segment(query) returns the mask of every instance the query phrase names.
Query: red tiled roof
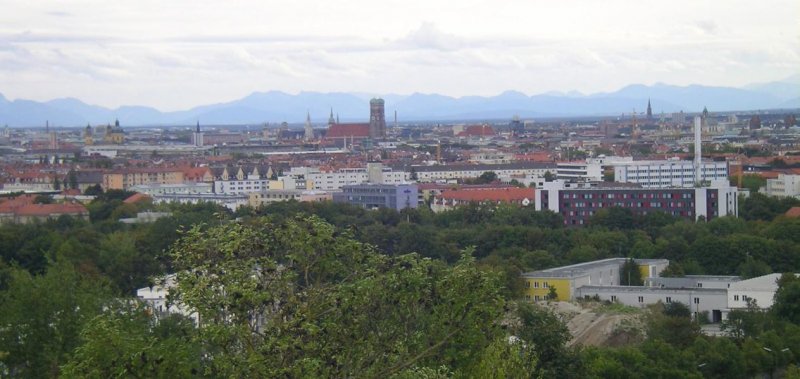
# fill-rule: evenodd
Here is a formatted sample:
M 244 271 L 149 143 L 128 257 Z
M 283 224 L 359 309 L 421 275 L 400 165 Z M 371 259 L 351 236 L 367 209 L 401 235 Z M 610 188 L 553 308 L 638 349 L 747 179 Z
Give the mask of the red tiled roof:
M 130 203 L 134 203 L 145 200 L 151 198 L 148 195 L 140 193 L 134 193 L 136 194 L 132 195 L 124 200 L 123 199 L 123 203 L 130 204 Z
M 795 218 L 800 217 L 800 207 L 791 207 L 785 214 L 785 216 L 788 217 Z
M 192 180 L 196 178 L 201 178 L 209 171 L 209 167 L 191 167 L 183 169 L 184 178 L 188 180 Z
M 334 124 L 330 126 L 326 135 L 326 138 L 342 138 L 346 137 L 365 138 L 369 137 L 369 123 L 352 123 L 348 124 Z
M 476 136 L 491 136 L 496 135 L 492 127 L 487 125 L 471 125 L 466 127 L 463 131 L 457 135 L 461 137 Z
M 472 201 L 479 202 L 485 201 L 500 202 L 511 202 L 520 201 L 526 199 L 533 201 L 535 194 L 535 189 L 531 188 L 503 188 L 499 189 L 462 190 L 445 191 L 437 197 L 447 200 L 456 200 L 468 202 Z
M 88 212 L 86 208 L 80 204 L 66 203 L 64 204 L 30 204 L 17 208 L 14 213 L 19 216 L 40 216 L 63 215 L 67 214 L 69 215 L 84 214 Z
M 25 205 L 32 204 L 35 199 L 35 195 L 26 194 L 28 195 L 21 195 L 11 198 L 0 199 L 0 213 L 11 213 L 16 209 Z

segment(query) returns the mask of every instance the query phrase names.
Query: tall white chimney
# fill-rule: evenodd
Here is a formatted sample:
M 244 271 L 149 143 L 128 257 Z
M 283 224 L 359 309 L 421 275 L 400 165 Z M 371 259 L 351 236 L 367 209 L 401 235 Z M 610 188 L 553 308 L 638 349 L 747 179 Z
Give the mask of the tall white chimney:
M 696 116 L 694 120 L 694 159 L 695 183 L 699 186 L 702 182 L 702 159 L 701 142 L 702 124 L 702 120 L 700 116 Z

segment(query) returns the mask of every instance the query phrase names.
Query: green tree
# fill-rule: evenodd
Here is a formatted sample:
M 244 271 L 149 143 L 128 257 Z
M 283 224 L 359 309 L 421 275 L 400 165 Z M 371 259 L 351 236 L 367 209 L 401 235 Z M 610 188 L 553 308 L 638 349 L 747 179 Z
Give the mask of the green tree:
M 101 312 L 103 304 L 108 300 L 110 294 L 104 280 L 79 274 L 68 262 L 58 262 L 48 267 L 46 274 L 34 276 L 24 270 L 17 268 L 11 270 L 7 290 L 0 293 L 0 338 L 0 348 L 8 354 L 0 358 L 0 362 L 7 367 L 11 376 L 18 377 L 54 377 L 59 375 L 59 366 L 65 363 L 78 343 L 80 330 L 94 317 Z
M 53 203 L 53 199 L 51 196 L 47 195 L 37 195 L 34 199 L 34 204 L 51 204 Z
M 634 259 L 630 258 L 621 266 L 619 276 L 620 274 L 620 284 L 626 286 L 640 286 L 644 285 L 639 268 L 639 266 L 635 263 Z
M 548 294 L 548 299 L 553 300 L 554 300 L 558 299 L 558 295 L 555 286 L 551 286 L 549 289 Z
M 466 370 L 464 377 L 471 378 L 501 379 L 510 378 L 540 378 L 544 376 L 534 374 L 537 362 L 536 352 L 533 345 L 527 345 L 522 341 L 512 338 L 503 338 L 495 341 L 484 349 L 484 350 L 473 366 Z
M 196 331 L 192 320 L 179 315 L 170 315 L 156 320 L 143 304 L 135 302 L 120 302 L 116 304 L 111 304 L 106 311 L 86 324 L 81 333 L 81 343 L 76 349 L 71 359 L 61 368 L 64 377 L 87 378 L 130 377 L 135 378 L 177 378 L 197 376 L 202 372 L 201 351 L 191 340 Z
M 488 171 L 483 173 L 477 178 L 474 181 L 475 184 L 486 184 L 494 182 L 498 180 L 497 174 L 492 171 Z
M 103 194 L 103 190 L 102 188 L 99 184 L 95 184 L 95 185 L 87 187 L 85 191 L 84 192 L 85 195 L 90 196 L 98 196 Z
M 759 336 L 763 331 L 766 326 L 767 320 L 767 315 L 764 310 L 760 309 L 754 299 L 748 299 L 746 309 L 742 310 L 733 310 L 728 314 L 728 318 L 721 323 L 720 329 L 727 335 L 739 343 L 742 343 L 746 337 L 754 338 Z
M 774 303 L 771 309 L 777 317 L 791 322 L 795 324 L 800 324 L 800 279 L 793 273 L 784 273 L 778 281 L 778 289 L 774 296 Z
M 572 337 L 568 329 L 558 316 L 548 309 L 529 302 L 521 302 L 516 304 L 516 312 L 512 313 L 516 318 L 511 329 L 514 334 L 527 344 L 535 345 L 538 359 L 536 363 L 536 372 L 545 378 L 552 377 L 568 378 L 573 377 L 581 377 L 576 352 L 566 347 L 566 344 Z
M 77 174 L 74 170 L 70 170 L 68 173 L 67 177 L 68 185 L 70 189 L 78 189 L 78 183 Z
M 485 348 L 503 335 L 497 323 L 503 308 L 498 279 L 478 269 L 473 259 L 467 255 L 452 266 L 413 254 L 390 257 L 376 253 L 372 248 L 337 232 L 332 226 L 315 217 L 290 219 L 276 225 L 266 220 L 254 220 L 251 225 L 229 224 L 203 231 L 196 227 L 188 231 L 174 249 L 178 285 L 173 298 L 197 311 L 203 323 L 195 340 L 208 351 L 209 370 L 219 376 L 303 376 L 318 377 L 391 376 L 415 367 L 437 367 L 443 363 L 457 372 L 478 360 Z
M 590 220 L 590 225 L 606 227 L 610 229 L 632 229 L 634 225 L 634 219 L 632 211 L 629 208 L 615 207 L 605 208 L 598 211 Z
M 674 302 L 665 304 L 660 303 L 651 310 L 647 324 L 647 334 L 649 338 L 660 340 L 679 348 L 684 348 L 692 344 L 696 338 L 700 335 L 700 328 L 698 324 L 691 319 L 691 311 L 687 305 L 679 302 Z

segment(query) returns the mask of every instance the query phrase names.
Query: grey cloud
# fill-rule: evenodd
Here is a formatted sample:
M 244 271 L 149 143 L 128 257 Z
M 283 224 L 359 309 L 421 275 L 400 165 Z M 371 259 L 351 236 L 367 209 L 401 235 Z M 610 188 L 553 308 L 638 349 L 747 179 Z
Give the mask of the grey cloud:
M 697 21 L 694 25 L 702 31 L 708 34 L 716 34 L 717 31 L 719 27 L 715 21 L 711 20 L 699 20 L 701 21 Z
M 75 16 L 71 13 L 63 11 L 47 11 L 42 13 L 47 16 L 62 17 L 73 17 Z
M 430 49 L 444 51 L 451 51 L 460 49 L 468 45 L 467 41 L 455 35 L 441 31 L 433 22 L 424 22 L 418 29 L 412 32 L 405 38 L 397 41 L 402 44 L 408 44 L 415 47 L 426 49 Z

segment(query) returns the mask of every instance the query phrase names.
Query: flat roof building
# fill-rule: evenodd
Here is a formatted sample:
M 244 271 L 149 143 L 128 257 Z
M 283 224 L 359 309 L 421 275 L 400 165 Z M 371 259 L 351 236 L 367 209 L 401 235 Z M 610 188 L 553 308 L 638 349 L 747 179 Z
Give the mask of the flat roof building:
M 399 211 L 406 208 L 417 208 L 418 204 L 418 189 L 416 185 L 412 184 L 399 184 L 397 185 L 364 183 L 356 185 L 347 185 L 342 187 L 342 192 L 333 193 L 333 201 L 347 203 L 360 206 L 367 209 L 388 208 L 394 209 Z

